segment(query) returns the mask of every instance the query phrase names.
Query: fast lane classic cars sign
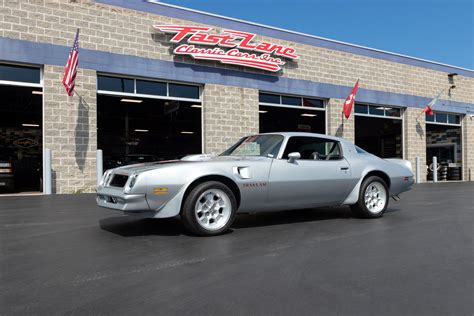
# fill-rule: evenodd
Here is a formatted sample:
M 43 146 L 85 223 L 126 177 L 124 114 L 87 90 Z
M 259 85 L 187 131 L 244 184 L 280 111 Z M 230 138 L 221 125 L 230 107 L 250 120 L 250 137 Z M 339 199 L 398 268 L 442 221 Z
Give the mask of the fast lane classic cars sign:
M 177 25 L 154 25 L 153 27 L 161 32 L 174 34 L 170 41 L 171 43 L 180 44 L 174 50 L 174 54 L 190 56 L 195 59 L 217 61 L 222 63 L 248 67 L 275 72 L 279 71 L 286 62 L 285 59 L 295 60 L 299 58 L 294 48 L 266 42 L 253 42 L 257 34 L 231 30 L 223 30 L 221 34 L 211 34 L 212 27 L 187 26 Z M 196 45 L 214 46 L 209 48 L 196 47 Z

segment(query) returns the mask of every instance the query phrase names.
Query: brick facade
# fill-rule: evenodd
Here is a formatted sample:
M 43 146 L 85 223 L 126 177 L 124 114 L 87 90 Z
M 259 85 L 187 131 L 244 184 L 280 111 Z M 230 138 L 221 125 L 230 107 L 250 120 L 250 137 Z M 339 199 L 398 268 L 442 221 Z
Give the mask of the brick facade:
M 348 120 L 345 118 L 342 113 L 343 104 L 345 100 L 337 99 L 330 99 L 327 103 L 326 117 L 327 127 L 327 133 L 338 137 L 342 137 L 354 142 L 355 138 L 355 133 L 354 129 L 355 125 L 354 113 L 354 107 Z
M 404 136 L 403 143 L 404 159 L 409 160 L 415 169 L 416 163 L 416 157 L 419 157 L 420 161 L 420 177 L 419 182 L 426 182 L 426 170 L 424 166 L 426 166 L 426 127 L 425 116 L 420 114 L 422 112 L 418 109 L 412 108 L 406 108 L 404 112 Z
M 203 129 L 204 141 L 204 152 L 209 153 L 220 153 L 234 143 L 241 137 L 253 134 L 258 132 L 258 123 L 259 119 L 258 104 L 258 90 L 252 89 L 218 85 L 206 85 L 203 92 L 203 119 L 204 125 Z
M 97 122 L 96 99 L 96 72 L 91 70 L 79 70 L 76 82 L 76 90 L 77 94 L 68 98 L 62 85 L 63 67 L 44 65 L 44 97 L 43 102 L 44 148 L 51 149 L 53 154 L 53 192 L 60 193 L 70 193 L 93 192 L 96 182 L 96 165 L 95 161 L 97 145 Z
M 154 32 L 152 24 L 178 24 L 203 25 L 195 22 L 151 14 L 98 3 L 92 0 L 79 0 L 72 2 L 57 0 L 0 0 L 0 37 L 67 46 L 71 46 L 75 30 L 80 27 L 80 48 L 117 54 L 193 64 L 236 70 L 246 73 L 266 73 L 262 71 L 210 62 L 197 62 L 187 57 L 171 55 L 170 36 Z M 77 91 L 82 97 L 67 98 L 61 83 L 63 67 L 44 65 L 44 148 L 53 149 L 53 161 L 55 193 L 92 192 L 95 186 L 95 154 L 97 142 L 96 70 L 80 68 L 77 78 Z M 447 73 L 385 60 L 272 38 L 258 36 L 256 40 L 262 40 L 295 48 L 300 58 L 295 62 L 288 62 L 276 76 L 346 86 L 348 93 L 356 78 L 360 78 L 361 88 L 379 91 L 431 98 L 443 87 L 448 85 Z M 259 132 L 258 88 L 254 89 L 205 83 L 202 96 L 203 148 L 205 153 L 219 153 L 242 136 Z M 424 116 L 411 104 L 406 104 L 404 115 L 404 135 L 403 144 L 404 158 L 410 160 L 415 167 L 415 157 L 420 156 L 421 180 L 426 181 L 426 129 Z M 349 120 L 343 119 L 341 112 L 344 99 L 327 99 L 326 122 L 326 133 L 355 141 L 355 122 L 353 112 Z M 463 167 L 465 180 L 474 180 L 474 119 L 466 115 L 463 120 Z M 474 78 L 459 75 L 455 79 L 456 88 L 442 98 L 472 104 L 474 100 Z M 319 95 L 307 95 L 314 98 Z
M 463 176 L 464 176 L 463 180 L 468 181 L 474 181 L 474 117 L 469 115 L 465 115 L 463 121 L 463 135 L 462 139 L 463 145 Z

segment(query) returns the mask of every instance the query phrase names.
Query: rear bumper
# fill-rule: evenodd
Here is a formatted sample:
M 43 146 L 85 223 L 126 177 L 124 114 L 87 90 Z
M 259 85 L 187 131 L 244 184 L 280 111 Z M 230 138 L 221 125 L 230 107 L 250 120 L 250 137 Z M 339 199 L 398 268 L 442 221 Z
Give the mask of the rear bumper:
M 400 177 L 392 178 L 390 190 L 390 194 L 391 196 L 400 194 L 400 193 L 408 191 L 412 189 L 414 184 L 414 176 L 403 176 L 405 177 Z
M 124 194 L 122 189 L 111 188 L 107 187 L 99 187 L 97 191 L 97 198 L 96 196 L 97 205 L 101 207 L 118 210 L 125 212 L 138 213 L 150 212 L 150 208 L 147 202 L 145 194 Z

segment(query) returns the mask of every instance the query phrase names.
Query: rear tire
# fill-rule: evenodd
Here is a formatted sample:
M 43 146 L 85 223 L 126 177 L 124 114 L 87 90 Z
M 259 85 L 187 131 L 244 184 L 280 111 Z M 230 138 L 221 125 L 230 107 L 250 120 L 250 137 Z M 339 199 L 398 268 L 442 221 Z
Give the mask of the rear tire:
M 377 218 L 383 216 L 384 213 L 388 205 L 388 201 L 389 195 L 387 186 L 384 180 L 376 176 L 370 176 L 362 182 L 359 194 L 358 202 L 350 206 L 353 214 L 357 217 L 364 218 Z
M 235 218 L 237 210 L 237 204 L 235 196 L 232 191 L 223 183 L 215 181 L 209 181 L 200 184 L 193 188 L 185 198 L 183 204 L 181 211 L 181 217 L 184 227 L 189 233 L 200 236 L 212 236 L 221 234 L 227 231 L 230 226 L 233 222 Z

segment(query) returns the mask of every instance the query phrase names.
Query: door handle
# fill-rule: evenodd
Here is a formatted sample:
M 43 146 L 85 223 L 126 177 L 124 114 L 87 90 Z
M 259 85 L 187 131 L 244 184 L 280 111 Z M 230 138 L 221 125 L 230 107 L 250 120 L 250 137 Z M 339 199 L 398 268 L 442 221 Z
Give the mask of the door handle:
M 343 170 L 347 170 L 350 168 L 348 167 L 342 167 L 339 169 Z

